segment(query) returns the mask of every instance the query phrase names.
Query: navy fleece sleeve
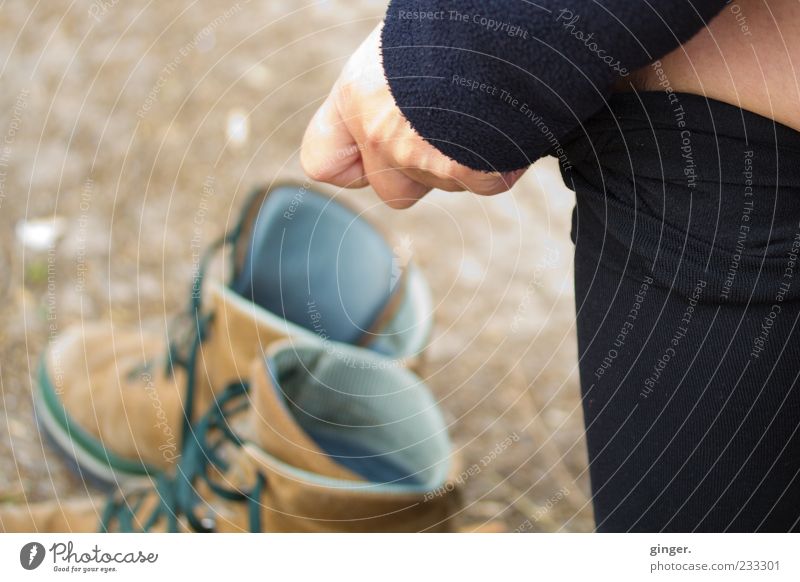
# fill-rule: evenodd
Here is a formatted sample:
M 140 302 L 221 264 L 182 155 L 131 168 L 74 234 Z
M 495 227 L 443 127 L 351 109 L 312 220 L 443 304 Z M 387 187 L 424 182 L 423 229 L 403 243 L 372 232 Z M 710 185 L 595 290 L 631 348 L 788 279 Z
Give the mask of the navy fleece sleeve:
M 563 155 L 559 141 L 602 106 L 615 80 L 668 53 L 700 30 L 727 3 L 723 0 L 391 0 L 382 35 L 382 52 L 386 76 L 397 104 L 414 129 L 447 156 L 477 170 L 507 171 L 523 168 L 545 154 Z

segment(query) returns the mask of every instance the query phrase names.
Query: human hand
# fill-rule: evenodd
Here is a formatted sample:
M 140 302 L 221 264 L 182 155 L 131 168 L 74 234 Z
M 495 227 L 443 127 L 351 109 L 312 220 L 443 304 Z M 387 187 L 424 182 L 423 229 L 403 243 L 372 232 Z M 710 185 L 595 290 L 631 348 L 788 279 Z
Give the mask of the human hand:
M 375 29 L 350 58 L 330 94 L 317 112 L 306 130 L 301 150 L 301 162 L 306 173 L 313 179 L 346 188 L 360 188 L 369 184 L 388 205 L 394 208 L 408 208 L 433 188 L 449 191 L 469 191 L 483 195 L 493 195 L 509 190 L 526 170 L 504 173 L 490 173 L 473 170 L 450 159 L 420 137 L 411 127 L 395 103 L 383 72 L 380 47 L 381 24 Z

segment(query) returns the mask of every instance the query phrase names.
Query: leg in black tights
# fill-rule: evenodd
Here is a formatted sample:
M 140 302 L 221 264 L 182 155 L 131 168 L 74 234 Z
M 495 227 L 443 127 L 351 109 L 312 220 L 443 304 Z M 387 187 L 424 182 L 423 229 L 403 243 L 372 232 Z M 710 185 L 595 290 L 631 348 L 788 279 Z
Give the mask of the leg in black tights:
M 598 115 L 568 147 L 575 169 L 564 176 L 578 194 L 573 230 L 581 381 L 596 522 L 598 531 L 800 531 L 800 219 L 800 134 L 737 108 L 693 96 L 652 94 L 614 96 L 609 110 Z

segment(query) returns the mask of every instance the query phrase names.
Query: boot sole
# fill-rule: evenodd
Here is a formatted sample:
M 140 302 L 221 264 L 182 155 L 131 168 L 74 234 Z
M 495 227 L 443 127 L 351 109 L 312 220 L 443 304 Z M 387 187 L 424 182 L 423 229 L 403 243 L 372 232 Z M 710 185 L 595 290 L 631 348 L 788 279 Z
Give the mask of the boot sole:
M 119 458 L 103 447 L 102 443 L 71 422 L 64 408 L 58 405 L 58 396 L 48 376 L 44 358 L 39 366 L 38 381 L 34 386 L 33 394 L 34 412 L 37 426 L 70 470 L 81 480 L 101 489 L 131 489 L 152 486 L 152 476 L 157 472 L 143 464 Z

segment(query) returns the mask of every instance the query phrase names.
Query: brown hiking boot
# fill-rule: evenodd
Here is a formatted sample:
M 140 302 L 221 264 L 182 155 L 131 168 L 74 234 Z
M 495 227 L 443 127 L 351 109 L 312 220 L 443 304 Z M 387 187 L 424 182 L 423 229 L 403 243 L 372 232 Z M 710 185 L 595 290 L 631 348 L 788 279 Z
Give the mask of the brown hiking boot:
M 246 376 L 250 362 L 277 338 L 294 337 L 328 346 L 344 343 L 360 345 L 394 359 L 396 364 L 415 364 L 426 344 L 431 324 L 431 302 L 426 282 L 403 250 L 394 252 L 383 235 L 355 212 L 328 198 L 298 185 L 255 190 L 236 228 L 209 251 L 193 283 L 189 310 L 164 333 L 117 329 L 110 321 L 68 329 L 48 349 L 40 366 L 39 381 L 34 396 L 38 420 L 44 431 L 85 479 L 103 484 L 131 486 L 149 483 L 148 476 L 174 469 L 186 434 L 198 413 L 213 402 L 214 391 Z M 230 282 L 204 281 L 205 264 L 226 244 L 232 251 Z
M 311 532 L 452 531 L 452 518 L 458 507 L 457 475 L 446 427 L 433 398 L 424 383 L 412 373 L 367 350 L 341 345 L 332 350 L 318 344 L 285 340 L 272 345 L 265 357 L 254 360 L 250 384 L 233 384 L 220 394 L 189 435 L 175 476 L 159 475 L 150 488 L 116 495 L 105 506 L 100 499 L 0 507 L 0 531 L 306 531 Z

